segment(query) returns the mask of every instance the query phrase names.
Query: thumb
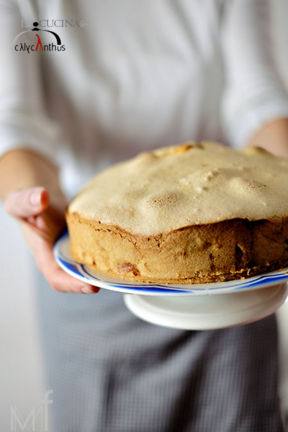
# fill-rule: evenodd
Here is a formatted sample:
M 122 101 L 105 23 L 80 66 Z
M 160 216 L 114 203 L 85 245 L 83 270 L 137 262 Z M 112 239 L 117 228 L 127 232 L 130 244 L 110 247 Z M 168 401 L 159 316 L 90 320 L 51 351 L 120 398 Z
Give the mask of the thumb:
M 49 194 L 47 190 L 43 187 L 34 187 L 32 188 L 22 189 L 11 192 L 6 198 L 4 202 L 4 206 L 6 211 L 11 215 L 15 217 L 20 217 L 25 218 L 37 215 L 42 212 L 48 207 L 49 203 Z

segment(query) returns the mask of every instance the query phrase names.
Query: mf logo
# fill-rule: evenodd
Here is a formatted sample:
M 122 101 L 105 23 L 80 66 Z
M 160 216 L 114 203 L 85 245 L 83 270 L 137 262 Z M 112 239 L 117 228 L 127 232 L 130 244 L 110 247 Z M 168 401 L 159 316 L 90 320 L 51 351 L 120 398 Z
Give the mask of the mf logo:
M 24 416 L 20 414 L 16 407 L 12 406 L 10 408 L 10 432 L 28 431 L 31 432 L 48 432 L 48 408 L 53 402 L 52 398 L 53 390 L 50 390 L 45 393 L 44 397 L 38 406 L 32 408 L 29 413 Z

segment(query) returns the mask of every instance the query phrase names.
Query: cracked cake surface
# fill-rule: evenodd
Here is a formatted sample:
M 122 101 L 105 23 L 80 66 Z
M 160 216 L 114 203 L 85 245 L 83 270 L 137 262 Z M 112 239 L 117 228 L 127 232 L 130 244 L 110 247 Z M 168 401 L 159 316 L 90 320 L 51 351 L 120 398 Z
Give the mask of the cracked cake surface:
M 152 152 L 140 154 L 134 158 L 110 167 L 90 180 L 70 203 L 66 215 L 70 236 L 72 254 L 74 258 L 103 272 L 126 279 L 153 282 L 180 283 L 201 283 L 245 277 L 285 266 L 288 262 L 288 159 L 275 156 L 261 148 L 253 147 L 239 151 L 211 142 L 196 143 L 190 142 L 182 145 L 158 149 Z

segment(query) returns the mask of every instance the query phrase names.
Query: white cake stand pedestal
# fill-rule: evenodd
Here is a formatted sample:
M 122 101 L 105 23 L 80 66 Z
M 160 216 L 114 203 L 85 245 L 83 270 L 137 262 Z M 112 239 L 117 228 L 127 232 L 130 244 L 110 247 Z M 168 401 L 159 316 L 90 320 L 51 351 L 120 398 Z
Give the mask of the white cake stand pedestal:
M 217 329 L 241 325 L 259 320 L 275 312 L 284 302 L 287 296 L 287 285 L 285 282 L 247 292 L 235 292 L 227 294 L 220 294 L 194 295 L 180 295 L 166 296 L 127 294 L 124 295 L 124 300 L 126 305 L 131 312 L 138 317 L 148 322 L 162 326 L 173 328 L 191 330 L 200 330 Z

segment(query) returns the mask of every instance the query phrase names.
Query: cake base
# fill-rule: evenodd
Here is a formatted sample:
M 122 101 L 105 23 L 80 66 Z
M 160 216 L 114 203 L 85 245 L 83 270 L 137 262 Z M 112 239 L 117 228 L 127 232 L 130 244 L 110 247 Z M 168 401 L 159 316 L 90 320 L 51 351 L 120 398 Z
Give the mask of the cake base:
M 215 282 L 248 277 L 277 269 L 288 265 L 288 218 L 284 218 L 273 221 L 264 220 L 250 221 L 243 219 L 236 219 L 204 225 L 195 225 L 160 234 L 148 236 L 137 235 L 127 232 L 116 226 L 108 225 L 81 217 L 78 213 L 71 213 L 67 212 L 66 216 L 71 242 L 71 252 L 74 259 L 98 270 L 128 280 L 157 283 L 198 283 Z

